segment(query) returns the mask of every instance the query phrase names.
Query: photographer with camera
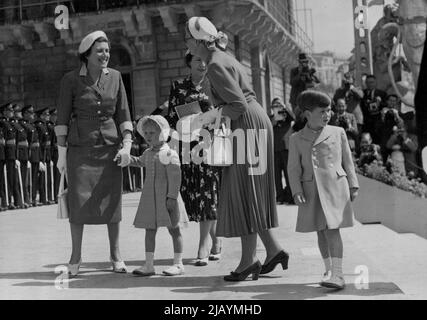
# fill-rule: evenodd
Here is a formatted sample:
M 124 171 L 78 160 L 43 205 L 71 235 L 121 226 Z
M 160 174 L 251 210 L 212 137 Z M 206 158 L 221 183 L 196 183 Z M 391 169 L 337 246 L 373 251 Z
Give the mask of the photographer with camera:
M 384 91 L 377 89 L 377 83 L 375 75 L 368 75 L 365 80 L 365 84 L 366 88 L 364 91 L 364 96 L 361 103 L 361 106 L 364 119 L 364 123 L 363 130 L 370 133 L 374 142 L 377 143 L 379 142 L 380 129 L 381 123 L 381 111 L 386 105 L 386 101 L 387 95 Z
M 336 90 L 333 99 L 334 104 L 336 107 L 338 99 L 344 99 L 346 103 L 347 107 L 347 111 L 355 116 L 357 123 L 358 127 L 358 131 L 361 132 L 364 121 L 362 111 L 360 105 L 364 95 L 363 90 L 359 88 L 354 86 L 354 81 L 353 76 L 349 73 L 345 73 L 342 83 L 342 87 Z
M 356 148 L 356 142 L 358 138 L 358 128 L 356 119 L 354 115 L 350 113 L 346 112 L 347 108 L 345 99 L 337 99 L 336 108 L 336 112 L 332 116 L 329 122 L 330 125 L 341 127 L 344 129 L 347 135 L 350 147 L 353 153 Z
M 371 135 L 369 132 L 365 132 L 361 134 L 360 147 L 358 153 L 358 166 L 362 168 L 365 164 L 369 165 L 370 164 L 374 161 L 382 161 L 381 150 L 380 146 L 376 144 L 373 143 Z
M 290 187 L 287 169 L 288 158 L 289 138 L 293 131 L 292 127 L 294 123 L 295 117 L 292 111 L 288 107 L 284 105 L 280 98 L 274 98 L 271 105 L 271 115 L 270 115 L 273 127 L 274 137 L 274 152 L 275 174 L 276 196 L 276 201 L 280 204 L 286 203 L 290 204 L 294 203 Z M 283 188 L 282 179 L 282 171 L 284 175 L 287 187 Z
M 393 163 L 399 170 L 403 174 L 407 174 L 412 177 L 417 176 L 418 172 L 418 167 L 416 163 L 416 154 L 418 147 L 418 143 L 417 136 L 412 131 L 408 133 L 408 129 L 405 124 L 401 127 L 396 129 L 387 142 L 386 146 L 390 153 L 389 161 Z
M 306 53 L 299 53 L 299 66 L 291 69 L 290 76 L 290 82 L 291 86 L 290 99 L 289 101 L 292 107 L 293 112 L 296 113 L 297 103 L 297 98 L 300 93 L 308 89 L 315 87 L 320 82 L 316 75 L 315 76 L 316 71 L 314 68 L 310 67 L 309 60 Z

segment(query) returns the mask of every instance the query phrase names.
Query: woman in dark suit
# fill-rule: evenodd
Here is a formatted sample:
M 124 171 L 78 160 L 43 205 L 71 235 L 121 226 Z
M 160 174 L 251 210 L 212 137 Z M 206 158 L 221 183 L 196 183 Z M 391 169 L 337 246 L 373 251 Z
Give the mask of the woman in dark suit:
M 128 164 L 130 157 L 132 124 L 125 89 L 120 73 L 107 67 L 110 55 L 110 45 L 106 34 L 101 31 L 95 31 L 84 38 L 79 47 L 81 67 L 66 74 L 62 80 L 59 101 L 57 124 L 54 130 L 57 136 L 59 156 L 57 166 L 60 172 L 66 170 L 68 181 L 68 203 L 72 242 L 72 253 L 69 265 L 69 273 L 73 276 L 77 275 L 81 262 L 81 251 L 83 228 L 85 224 L 106 224 L 108 228 L 110 247 L 110 258 L 114 272 L 125 273 L 127 269 L 120 256 L 119 245 L 119 223 L 121 219 L 122 169 L 113 162 L 119 160 L 119 165 L 124 166 Z

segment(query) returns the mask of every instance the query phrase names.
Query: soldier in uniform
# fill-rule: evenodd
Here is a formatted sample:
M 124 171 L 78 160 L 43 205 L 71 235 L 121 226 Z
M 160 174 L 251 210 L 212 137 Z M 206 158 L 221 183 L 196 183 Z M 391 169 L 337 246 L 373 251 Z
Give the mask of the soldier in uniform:
M 18 167 L 19 162 L 17 159 L 17 143 L 16 139 L 17 135 L 17 131 L 11 121 L 14 117 L 14 111 L 13 106 L 10 102 L 0 107 L 0 112 L 2 112 L 2 120 L 3 132 L 5 137 L 6 143 L 5 158 L 6 156 L 7 181 L 8 191 L 9 209 L 24 208 L 21 196 L 19 184 L 18 170 L 19 166 Z M 12 201 L 12 196 L 13 198 L 13 204 Z
M 6 143 L 3 131 L 3 120 L 0 120 L 0 211 L 2 211 L 7 210 L 8 204 L 7 206 L 6 195 L 6 177 L 4 173 L 5 172 L 5 168 L 6 158 L 5 153 Z
M 58 151 L 56 135 L 54 129 L 57 119 L 57 112 L 56 108 L 52 108 L 49 110 L 50 114 L 50 118 L 47 124 L 50 136 L 51 144 L 51 156 L 53 165 L 51 171 L 53 171 L 53 178 L 54 192 L 53 190 L 54 200 L 56 204 L 57 202 L 57 197 L 59 189 L 60 174 L 59 171 L 56 166 L 58 159 Z
M 23 201 L 23 207 L 28 209 L 29 205 L 29 200 L 28 179 L 27 175 L 28 171 L 29 149 L 29 146 L 27 138 L 27 133 L 25 129 L 21 124 L 22 118 L 21 107 L 18 103 L 13 105 L 14 113 L 14 118 L 10 120 L 16 131 L 16 156 L 19 163 L 19 167 L 17 172 L 19 189 L 22 196 L 21 201 Z
M 36 111 L 37 119 L 35 122 L 35 125 L 38 133 L 40 144 L 40 173 L 38 181 L 39 188 L 40 194 L 40 202 L 43 204 L 50 204 L 52 203 L 48 200 L 51 193 L 50 172 L 51 150 L 51 141 L 49 133 L 47 126 L 47 122 L 49 119 L 49 108 L 46 107 Z
M 27 105 L 22 108 L 22 114 L 23 118 L 20 122 L 26 131 L 27 135 L 27 139 L 29 146 L 29 160 L 31 167 L 31 173 L 28 181 L 28 185 L 32 187 L 30 191 L 31 195 L 31 202 L 32 206 L 37 206 L 41 204 L 37 200 L 37 195 L 39 191 L 39 165 L 41 157 L 39 137 L 38 136 L 38 132 L 34 124 L 35 117 L 34 115 L 35 113 L 33 105 Z

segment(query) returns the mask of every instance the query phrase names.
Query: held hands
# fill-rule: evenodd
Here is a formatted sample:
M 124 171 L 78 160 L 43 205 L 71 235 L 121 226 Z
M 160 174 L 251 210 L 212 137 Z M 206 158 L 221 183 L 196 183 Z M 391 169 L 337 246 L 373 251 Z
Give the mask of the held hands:
M 298 193 L 294 195 L 294 201 L 297 206 L 301 206 L 306 204 L 306 199 L 303 193 Z
M 58 156 L 57 167 L 60 173 L 61 173 L 67 170 L 66 156 L 67 154 L 67 147 L 59 146 L 58 144 Z
M 123 141 L 123 145 L 122 149 L 120 149 L 113 160 L 113 161 L 117 162 L 117 165 L 121 167 L 125 167 L 129 165 L 130 163 L 130 153 L 132 142 L 132 140 L 130 139 L 124 139 Z

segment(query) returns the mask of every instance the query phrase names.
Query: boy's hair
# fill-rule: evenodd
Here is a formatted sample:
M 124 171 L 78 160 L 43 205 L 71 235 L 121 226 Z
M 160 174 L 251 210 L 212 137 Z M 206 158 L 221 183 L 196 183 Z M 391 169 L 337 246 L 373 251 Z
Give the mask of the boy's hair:
M 297 104 L 302 111 L 308 111 L 312 112 L 315 108 L 326 108 L 331 105 L 331 101 L 330 97 L 326 94 L 319 91 L 311 90 L 308 90 L 304 91 L 299 95 L 297 100 Z
M 363 132 L 360 137 L 360 140 L 363 140 L 364 137 L 368 137 L 371 141 L 372 139 L 371 134 L 368 132 Z

